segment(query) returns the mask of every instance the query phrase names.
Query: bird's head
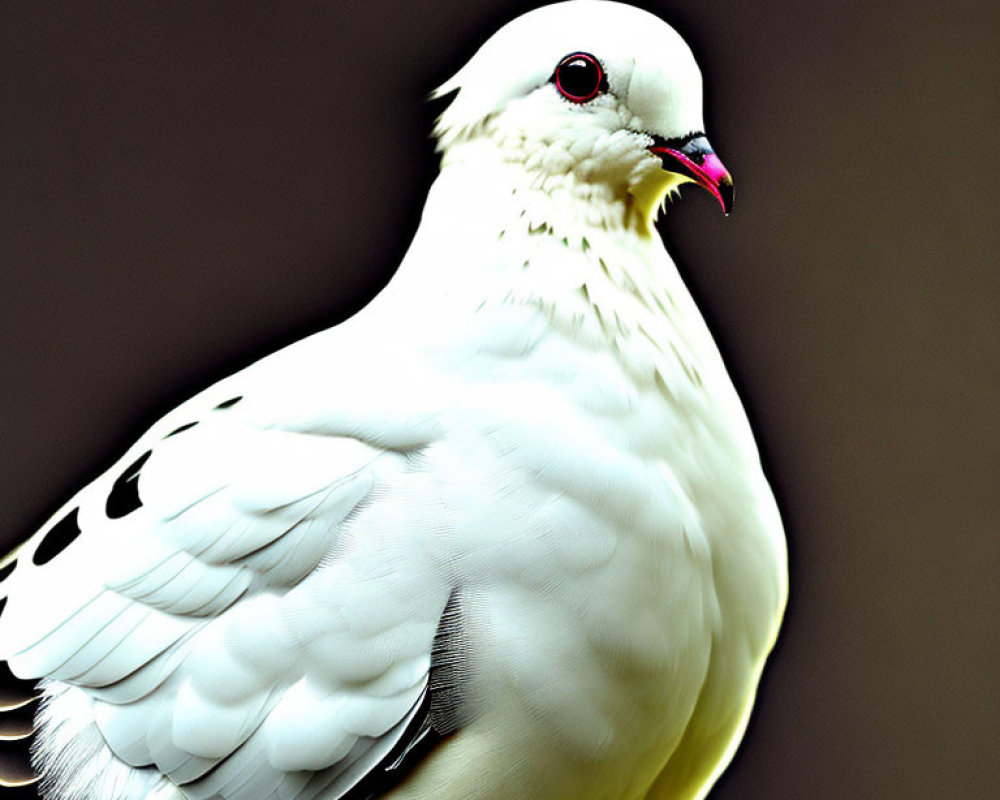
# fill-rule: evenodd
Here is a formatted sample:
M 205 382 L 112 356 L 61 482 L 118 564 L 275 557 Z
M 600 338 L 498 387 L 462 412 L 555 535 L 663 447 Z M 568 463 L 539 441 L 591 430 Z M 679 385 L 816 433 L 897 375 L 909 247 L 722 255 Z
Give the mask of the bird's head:
M 435 131 L 446 162 L 471 150 L 464 145 L 481 145 L 474 151 L 481 156 L 484 143 L 505 162 L 525 167 L 534 188 L 572 184 L 574 193 L 622 203 L 648 223 L 673 187 L 690 180 L 710 191 L 728 214 L 734 197 L 731 177 L 711 148 L 704 133 L 701 75 L 690 49 L 677 32 L 655 16 L 631 6 L 598 0 L 571 0 L 531 11 L 499 29 L 455 76 L 436 91 L 436 96 L 458 92 L 439 120 Z

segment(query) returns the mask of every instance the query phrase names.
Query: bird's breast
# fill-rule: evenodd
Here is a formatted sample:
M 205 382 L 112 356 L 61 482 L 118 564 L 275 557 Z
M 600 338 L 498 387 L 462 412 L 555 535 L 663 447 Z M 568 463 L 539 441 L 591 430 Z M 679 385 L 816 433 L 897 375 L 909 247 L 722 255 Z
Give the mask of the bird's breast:
M 491 333 L 470 346 L 478 379 L 463 386 L 446 418 L 449 435 L 422 453 L 428 472 L 437 475 L 436 496 L 452 512 L 449 526 L 435 530 L 426 543 L 461 592 L 470 635 L 472 727 L 508 756 L 505 763 L 538 764 L 509 779 L 541 782 L 523 786 L 530 796 L 548 796 L 538 788 L 550 780 L 581 780 L 579 797 L 640 797 L 691 720 L 728 609 L 723 607 L 713 564 L 731 537 L 762 538 L 760 465 L 746 463 L 731 447 L 732 438 L 744 436 L 740 420 L 728 421 L 710 395 L 665 393 L 656 380 L 642 382 L 599 339 L 580 339 L 553 328 L 545 313 L 513 306 L 478 320 Z M 749 565 L 744 577 L 753 582 L 775 579 Z M 604 785 L 634 787 L 634 794 L 600 794 Z M 547 755 L 539 759 L 537 742 L 544 742 Z

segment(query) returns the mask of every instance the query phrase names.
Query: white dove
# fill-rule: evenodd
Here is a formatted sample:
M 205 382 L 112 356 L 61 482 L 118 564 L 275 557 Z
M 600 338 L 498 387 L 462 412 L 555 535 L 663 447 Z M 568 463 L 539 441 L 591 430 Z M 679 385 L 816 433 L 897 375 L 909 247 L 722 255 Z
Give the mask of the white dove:
M 443 161 L 413 242 L 391 284 L 360 314 L 224 379 L 167 415 L 5 562 L 0 654 L 18 678 L 44 678 L 32 761 L 50 800 L 494 800 L 660 800 L 704 797 L 741 739 L 766 655 L 774 643 L 786 596 L 786 557 L 781 522 L 743 410 L 710 334 L 651 224 L 667 193 L 692 180 L 730 208 L 732 181 L 703 134 L 701 77 L 689 48 L 669 26 L 645 12 L 618 3 L 575 0 L 531 11 L 496 33 L 438 94 L 458 91 L 435 128 Z

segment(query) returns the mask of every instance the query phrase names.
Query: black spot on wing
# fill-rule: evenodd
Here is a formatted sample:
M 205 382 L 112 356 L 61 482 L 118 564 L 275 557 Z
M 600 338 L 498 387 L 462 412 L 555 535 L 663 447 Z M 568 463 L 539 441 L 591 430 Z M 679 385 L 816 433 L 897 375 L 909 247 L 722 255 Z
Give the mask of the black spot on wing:
M 2 616 L 3 612 L 5 609 L 7 602 L 7 597 L 2 597 L 4 598 L 0 598 L 0 616 Z
M 123 472 L 115 481 L 106 503 L 106 513 L 109 518 L 114 519 L 121 518 L 140 508 L 142 504 L 138 494 L 138 480 L 143 466 L 150 456 L 152 451 L 147 451 L 128 467 Z
M 32 559 L 34 563 L 39 566 L 46 564 L 60 553 L 79 536 L 81 532 L 78 522 L 78 508 L 74 508 L 48 531 L 42 541 L 35 550 Z
M 6 661 L 0 661 L 0 714 L 9 710 L 24 707 L 39 696 L 37 681 L 18 678 L 11 671 Z
M 219 405 L 214 406 L 215 410 L 222 410 L 230 408 L 235 405 L 244 398 L 241 396 L 237 396 L 218 404 Z
M 175 429 L 169 433 L 164 436 L 164 439 L 169 438 L 192 428 L 198 424 L 198 421 L 194 421 L 183 425 Z
M 16 566 L 18 560 L 15 559 L 2 568 L 0 568 L 0 582 L 2 582 L 8 578 L 12 573 Z

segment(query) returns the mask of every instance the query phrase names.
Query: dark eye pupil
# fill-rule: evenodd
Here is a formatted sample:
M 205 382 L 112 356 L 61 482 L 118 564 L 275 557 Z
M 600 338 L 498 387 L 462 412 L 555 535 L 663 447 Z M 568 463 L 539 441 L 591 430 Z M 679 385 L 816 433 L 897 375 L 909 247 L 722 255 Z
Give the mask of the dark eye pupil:
M 594 57 L 584 53 L 578 53 L 565 57 L 557 67 L 554 78 L 558 89 L 565 97 L 576 102 L 584 102 L 593 98 L 602 90 L 604 81 L 604 74 L 600 65 Z

